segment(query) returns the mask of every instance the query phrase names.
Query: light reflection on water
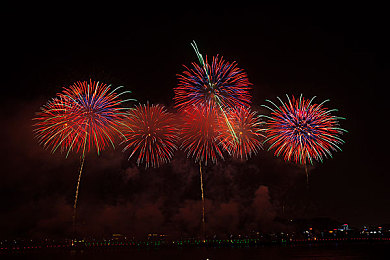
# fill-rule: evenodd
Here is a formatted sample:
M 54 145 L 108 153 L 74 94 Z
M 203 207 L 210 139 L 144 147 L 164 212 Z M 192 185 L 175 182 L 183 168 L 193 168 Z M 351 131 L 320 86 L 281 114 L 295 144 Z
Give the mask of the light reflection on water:
M 174 260 L 178 259 L 182 260 L 209 260 L 242 259 L 246 260 L 269 259 L 296 259 L 300 260 L 315 259 L 390 259 L 390 244 L 371 244 L 339 245 L 335 244 L 324 246 L 302 246 L 280 247 L 270 247 L 272 246 L 253 248 L 171 248 L 149 249 L 104 249 L 82 250 L 37 251 L 14 253 L 10 255 L 0 255 L 0 259 L 36 259 L 47 260 L 52 259 L 56 260 L 69 259 L 73 259 L 98 260 L 103 259 L 118 260 L 127 259 L 136 260 L 140 259 L 145 260 L 153 260 L 157 259 L 162 260 Z

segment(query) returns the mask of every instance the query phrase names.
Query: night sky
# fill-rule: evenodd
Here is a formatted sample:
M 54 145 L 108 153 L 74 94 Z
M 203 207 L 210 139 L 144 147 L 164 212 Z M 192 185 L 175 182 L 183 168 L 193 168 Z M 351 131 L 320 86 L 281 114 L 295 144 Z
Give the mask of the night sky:
M 277 96 L 292 95 L 317 96 L 317 101 L 328 99 L 327 107 L 339 109 L 337 115 L 347 118 L 340 123 L 349 132 L 342 137 L 346 142 L 333 157 L 310 168 L 310 186 L 307 190 L 303 168 L 274 157 L 272 152 L 263 151 L 245 163 L 229 159 L 205 169 L 206 217 L 208 232 L 219 234 L 247 232 L 252 230 L 271 231 L 283 230 L 285 226 L 274 219 L 327 217 L 353 225 L 390 223 L 390 196 L 387 151 L 387 93 L 389 69 L 388 17 L 383 6 L 291 6 L 205 6 L 196 3 L 190 8 L 174 6 L 170 7 L 88 6 L 29 7 L 9 6 L 2 9 L 2 82 L 1 123 L 0 238 L 17 237 L 64 237 L 70 234 L 73 199 L 79 164 L 77 155 L 52 154 L 39 146 L 32 132 L 32 119 L 41 106 L 63 88 L 76 81 L 92 79 L 117 86 L 124 85 L 138 101 L 163 104 L 173 111 L 173 88 L 177 83 L 176 74 L 183 72 L 183 66 L 197 60 L 190 43 L 194 39 L 202 53 L 210 57 L 219 54 L 229 61 L 237 61 L 239 67 L 246 71 L 253 86 L 253 108 L 265 112 L 260 106 L 267 99 L 276 100 Z M 87 156 L 80 188 L 79 207 L 79 233 L 98 237 L 120 232 L 142 238 L 149 232 L 167 233 L 173 236 L 198 235 L 201 220 L 198 166 L 180 151 L 171 163 L 159 169 L 144 169 L 135 165 L 134 160 L 127 161 L 128 154 L 108 149 L 99 156 L 91 153 Z

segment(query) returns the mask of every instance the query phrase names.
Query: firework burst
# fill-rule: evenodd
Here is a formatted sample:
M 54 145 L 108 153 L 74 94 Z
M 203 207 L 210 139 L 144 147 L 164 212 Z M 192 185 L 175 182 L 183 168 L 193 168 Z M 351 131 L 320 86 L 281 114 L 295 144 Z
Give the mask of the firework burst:
M 225 122 L 219 119 L 219 127 L 221 134 L 221 141 L 224 147 L 229 153 L 231 155 L 242 160 L 246 160 L 252 156 L 252 154 L 256 154 L 262 147 L 262 141 L 265 137 L 262 133 L 264 130 L 264 122 L 261 121 L 260 118 L 256 112 L 244 107 L 240 107 L 228 111 L 227 115 L 231 124 L 232 128 L 236 135 L 236 138 L 232 135 Z
M 145 167 L 158 167 L 163 164 L 169 162 L 173 156 L 174 151 L 177 149 L 178 134 L 178 130 L 175 125 L 176 121 L 173 115 L 166 110 L 164 106 L 160 105 L 150 105 L 147 102 L 147 105 L 139 105 L 129 113 L 128 117 L 125 121 L 125 130 L 123 131 L 125 139 L 125 146 L 123 151 L 127 150 L 131 151 L 129 159 L 133 156 L 137 156 L 137 164 L 145 163 Z
M 274 148 L 276 157 L 282 155 L 285 161 L 292 161 L 298 164 L 307 165 L 308 163 L 312 164 L 316 161 L 323 161 L 323 158 L 332 157 L 332 151 L 341 150 L 340 145 L 345 142 L 339 137 L 347 130 L 340 128 L 339 121 L 342 117 L 333 116 L 332 113 L 337 111 L 337 109 L 328 110 L 324 106 L 328 99 L 319 104 L 313 104 L 314 97 L 310 100 L 302 97 L 302 95 L 297 99 L 293 96 L 291 100 L 287 94 L 287 102 L 284 102 L 278 97 L 281 104 L 279 107 L 271 101 L 266 100 L 274 106 L 273 108 L 263 105 L 271 111 L 271 116 L 264 116 L 269 119 L 266 125 L 266 142 L 269 143 L 269 150 Z
M 178 86 L 174 90 L 175 95 L 174 99 L 176 108 L 180 110 L 194 106 L 201 107 L 212 110 L 219 106 L 221 109 L 230 108 L 237 106 L 249 106 L 251 97 L 249 92 L 251 83 L 249 81 L 246 73 L 238 67 L 236 62 L 230 63 L 217 56 L 212 58 L 212 63 L 209 64 L 206 56 L 205 61 L 199 52 L 194 42 L 192 45 L 198 57 L 200 64 L 193 62 L 191 68 L 184 66 L 185 70 L 182 74 L 177 75 L 179 80 Z
M 123 134 L 119 130 L 128 109 L 122 106 L 123 102 L 133 101 L 132 99 L 122 100 L 121 96 L 131 91 L 117 92 L 121 87 L 111 90 L 109 85 L 103 84 L 89 80 L 91 81 L 76 82 L 68 88 L 64 88 L 63 91 L 41 108 L 41 112 L 38 112 L 35 121 L 35 133 L 38 140 L 45 148 L 49 149 L 54 153 L 56 150 L 65 151 L 67 157 L 70 151 L 82 152 L 82 157 L 92 149 L 96 149 L 98 154 L 109 145 L 115 148 L 114 141 L 114 136 Z
M 216 113 L 208 112 L 205 109 L 195 107 L 182 111 L 182 120 L 180 133 L 182 141 L 181 149 L 184 149 L 188 157 L 193 157 L 196 162 L 203 163 L 206 165 L 211 162 L 216 163 L 218 159 L 223 159 L 220 135 L 218 128 L 218 118 Z

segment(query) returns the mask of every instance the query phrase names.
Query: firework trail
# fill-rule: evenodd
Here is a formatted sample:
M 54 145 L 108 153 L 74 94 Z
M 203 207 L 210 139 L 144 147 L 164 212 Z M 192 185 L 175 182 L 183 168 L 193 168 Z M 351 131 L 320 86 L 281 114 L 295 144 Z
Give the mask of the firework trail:
M 182 142 L 181 147 L 187 154 L 187 157 L 191 157 L 195 159 L 195 162 L 199 162 L 200 185 L 201 189 L 202 205 L 202 239 L 205 240 L 205 207 L 203 181 L 202 163 L 206 166 L 210 163 L 216 163 L 218 159 L 223 159 L 223 152 L 220 139 L 220 135 L 218 129 L 218 115 L 213 111 L 208 111 L 203 108 L 194 107 L 181 111 L 182 115 L 182 121 L 180 130 L 180 134 Z
M 261 133 L 264 132 L 264 123 L 256 112 L 252 111 L 248 108 L 244 107 L 237 107 L 237 108 L 229 110 L 227 114 L 233 130 L 236 134 L 237 138 L 235 138 L 231 135 L 230 130 L 223 121 L 219 120 L 219 127 L 221 135 L 221 142 L 224 148 L 228 153 L 234 157 L 242 160 L 246 160 L 252 156 L 252 154 L 256 154 L 262 147 L 262 141 L 265 136 Z
M 297 100 L 293 95 L 291 100 L 287 94 L 287 102 L 283 102 L 278 96 L 281 105 L 277 105 L 271 101 L 267 100 L 274 108 L 264 105 L 262 105 L 271 111 L 271 116 L 264 116 L 269 120 L 266 124 L 266 138 L 265 142 L 269 143 L 269 150 L 274 148 L 276 156 L 283 156 L 285 161 L 292 161 L 305 167 L 306 176 L 308 180 L 307 164 L 312 164 L 316 161 L 323 162 L 323 158 L 332 157 L 332 151 L 341 151 L 340 145 L 345 142 L 339 137 L 347 130 L 340 128 L 339 120 L 344 118 L 332 115 L 332 112 L 337 112 L 337 109 L 328 109 L 323 106 L 329 99 L 317 104 L 313 103 L 314 97 L 310 99 L 306 99 L 301 95 Z
M 123 87 L 118 87 L 113 90 L 110 89 L 110 85 L 103 84 L 91 80 L 89 81 L 77 82 L 65 89 L 54 98 L 41 108 L 34 119 L 36 121 L 34 130 L 36 137 L 41 145 L 46 149 L 50 149 L 52 153 L 58 150 L 66 153 L 66 158 L 71 151 L 80 153 L 81 165 L 78 178 L 74 203 L 73 226 L 75 225 L 76 212 L 80 181 L 86 153 L 93 149 L 99 154 L 103 150 L 108 146 L 115 148 L 114 143 L 115 136 L 123 134 L 119 130 L 127 112 L 128 108 L 123 107 L 123 103 L 134 100 L 130 99 L 121 100 L 121 96 L 131 91 L 116 92 Z
M 176 121 L 174 116 L 166 110 L 164 106 L 160 105 L 150 105 L 147 102 L 147 105 L 139 105 L 129 113 L 129 115 L 124 122 L 125 126 L 123 133 L 125 138 L 125 146 L 123 151 L 127 150 L 131 151 L 129 159 L 133 156 L 137 156 L 137 164 L 145 163 L 145 167 L 158 167 L 163 164 L 169 162 L 173 156 L 174 151 L 177 150 L 178 132 L 176 125 Z

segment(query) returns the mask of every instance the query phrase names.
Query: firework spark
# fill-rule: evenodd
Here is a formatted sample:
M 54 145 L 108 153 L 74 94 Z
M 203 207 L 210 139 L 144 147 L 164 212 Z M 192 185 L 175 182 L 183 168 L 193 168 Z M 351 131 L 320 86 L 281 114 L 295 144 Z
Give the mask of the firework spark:
M 129 113 L 128 117 L 125 121 L 126 126 L 124 132 L 125 142 L 125 147 L 123 151 L 127 150 L 131 151 L 129 159 L 135 154 L 137 158 L 137 164 L 145 163 L 145 167 L 158 167 L 163 164 L 169 162 L 173 156 L 174 151 L 177 149 L 178 134 L 178 130 L 175 125 L 176 121 L 173 115 L 166 110 L 164 106 L 160 105 L 150 105 L 147 102 L 147 105 L 139 105 Z

